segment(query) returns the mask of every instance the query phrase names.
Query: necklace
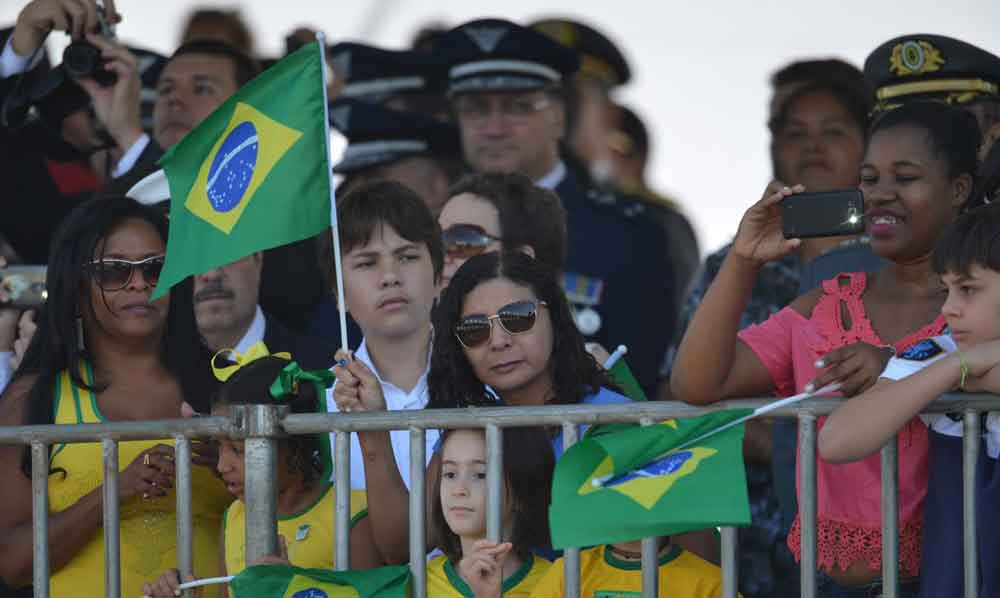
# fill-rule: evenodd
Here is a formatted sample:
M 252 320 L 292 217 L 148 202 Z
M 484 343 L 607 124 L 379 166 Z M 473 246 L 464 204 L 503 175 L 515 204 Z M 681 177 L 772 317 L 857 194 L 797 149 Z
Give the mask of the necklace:
M 609 545 L 611 552 L 616 556 L 624 560 L 641 560 L 642 553 L 621 549 L 614 545 Z M 657 554 L 658 557 L 663 555 L 671 545 L 669 538 L 661 538 Z

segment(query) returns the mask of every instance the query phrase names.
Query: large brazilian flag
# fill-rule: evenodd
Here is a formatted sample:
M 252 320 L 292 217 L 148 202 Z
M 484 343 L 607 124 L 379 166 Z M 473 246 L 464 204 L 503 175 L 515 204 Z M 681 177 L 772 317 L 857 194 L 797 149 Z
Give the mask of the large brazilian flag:
M 410 574 L 408 565 L 384 567 L 362 571 L 333 571 L 317 569 L 304 569 L 291 566 L 269 565 L 259 565 L 246 568 L 230 581 L 231 594 L 237 598 L 407 598 L 410 590 Z
M 319 45 L 313 42 L 296 51 L 240 89 L 164 155 L 159 163 L 165 171 L 171 194 L 170 227 L 165 266 L 153 298 L 160 297 L 182 279 L 235 261 L 252 253 L 314 236 L 330 225 L 330 181 L 327 148 L 328 129 L 324 101 L 324 78 Z
M 654 536 L 663 536 L 722 525 L 749 525 L 750 516 L 742 450 L 744 426 L 740 420 L 750 414 L 751 410 L 727 410 L 692 418 L 668 420 L 644 427 L 622 424 L 591 427 L 583 440 L 567 449 L 555 468 L 549 514 L 553 548 L 582 547 L 628 541 Z

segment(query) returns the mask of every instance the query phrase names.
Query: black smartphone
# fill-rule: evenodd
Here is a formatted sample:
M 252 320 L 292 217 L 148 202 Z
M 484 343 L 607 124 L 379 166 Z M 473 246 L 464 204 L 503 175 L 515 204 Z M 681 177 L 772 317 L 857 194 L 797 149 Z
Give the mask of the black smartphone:
M 864 200 L 861 191 L 857 189 L 846 189 L 837 191 L 794 194 L 786 198 L 780 203 L 781 209 L 783 234 L 786 239 L 840 236 L 859 234 L 864 231 Z
M 0 270 L 0 287 L 8 299 L 3 305 L 10 306 L 21 309 L 30 309 L 39 307 L 47 300 L 46 281 L 46 273 L 47 267 L 43 265 L 13 265 Z

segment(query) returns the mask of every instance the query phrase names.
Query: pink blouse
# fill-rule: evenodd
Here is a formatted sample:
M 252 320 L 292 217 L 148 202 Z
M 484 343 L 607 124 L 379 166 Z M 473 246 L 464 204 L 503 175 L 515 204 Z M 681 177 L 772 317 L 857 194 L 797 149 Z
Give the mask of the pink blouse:
M 866 273 L 849 273 L 823 283 L 823 292 L 809 320 L 788 306 L 760 325 L 752 325 L 738 335 L 755 353 L 770 373 L 779 395 L 790 396 L 799 392 L 820 373 L 814 362 L 830 351 L 860 341 L 881 347 L 886 344 L 876 334 L 867 315 L 862 299 L 867 281 Z M 820 569 L 845 568 L 863 559 L 873 571 L 881 568 L 882 547 L 881 543 L 880 456 L 876 454 L 863 460 L 846 464 L 831 464 L 817 457 L 817 556 Z M 926 426 L 915 417 L 900 432 L 898 438 L 899 473 L 898 480 L 900 547 L 900 566 L 907 575 L 916 575 L 919 571 L 924 499 L 927 491 L 928 465 L 927 459 L 928 439 Z M 920 340 L 940 334 L 947 324 L 940 314 L 933 323 L 892 344 L 898 353 Z M 787 542 L 798 560 L 801 553 L 800 520 L 796 517 Z M 848 311 L 852 326 L 844 329 L 841 304 Z M 817 431 L 826 423 L 824 417 L 818 420 Z

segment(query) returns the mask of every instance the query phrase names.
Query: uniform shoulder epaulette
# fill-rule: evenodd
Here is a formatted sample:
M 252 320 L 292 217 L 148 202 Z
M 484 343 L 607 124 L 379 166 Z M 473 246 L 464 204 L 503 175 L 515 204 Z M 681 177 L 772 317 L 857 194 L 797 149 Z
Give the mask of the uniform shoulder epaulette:
M 925 339 L 916 343 L 908 348 L 899 355 L 899 358 L 911 361 L 926 361 L 939 355 L 946 351 L 933 339 Z

